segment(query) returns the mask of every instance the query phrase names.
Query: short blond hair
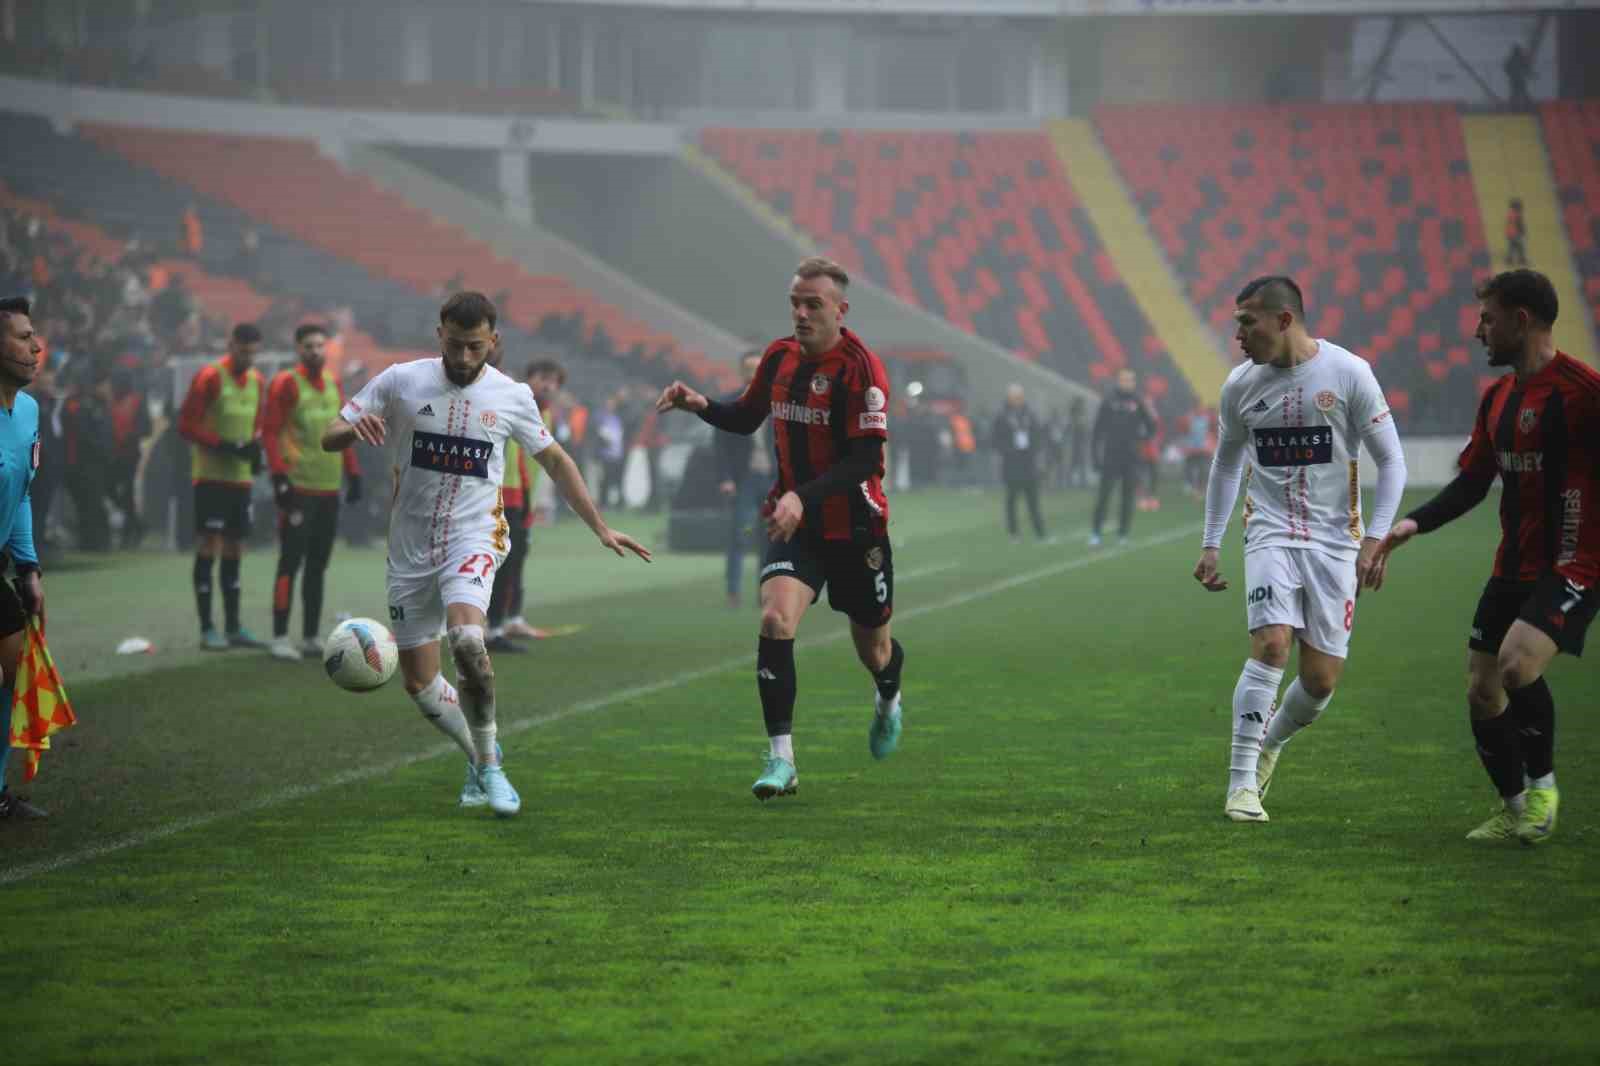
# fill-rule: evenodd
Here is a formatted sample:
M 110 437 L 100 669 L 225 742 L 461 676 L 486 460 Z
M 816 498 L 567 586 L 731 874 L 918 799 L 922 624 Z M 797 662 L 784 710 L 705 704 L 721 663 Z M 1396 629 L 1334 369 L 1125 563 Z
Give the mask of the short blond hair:
M 841 291 L 848 288 L 850 281 L 848 273 L 836 262 L 825 257 L 813 256 L 802 260 L 795 270 L 795 276 L 805 280 L 824 276 L 830 278 Z

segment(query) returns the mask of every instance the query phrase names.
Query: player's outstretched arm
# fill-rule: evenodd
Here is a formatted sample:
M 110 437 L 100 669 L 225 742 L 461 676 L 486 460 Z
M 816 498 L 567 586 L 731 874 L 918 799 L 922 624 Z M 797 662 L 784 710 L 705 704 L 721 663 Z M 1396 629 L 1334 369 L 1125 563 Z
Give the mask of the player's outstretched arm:
M 703 412 L 709 404 L 708 398 L 680 380 L 674 382 L 663 390 L 656 403 L 656 410 L 663 413 L 670 410 L 686 410 L 695 413 Z
M 629 551 L 648 562 L 653 556 L 647 548 L 626 534 L 610 529 L 605 523 L 593 501 L 577 465 L 559 444 L 552 443 L 537 453 L 535 459 L 551 478 L 562 495 L 575 512 L 595 534 L 603 546 L 624 558 Z
M 376 447 L 382 447 L 386 438 L 386 424 L 380 416 L 370 413 L 360 415 L 355 423 L 348 422 L 341 416 L 332 420 L 322 435 L 321 444 L 323 450 L 327 452 L 343 451 L 358 440 Z

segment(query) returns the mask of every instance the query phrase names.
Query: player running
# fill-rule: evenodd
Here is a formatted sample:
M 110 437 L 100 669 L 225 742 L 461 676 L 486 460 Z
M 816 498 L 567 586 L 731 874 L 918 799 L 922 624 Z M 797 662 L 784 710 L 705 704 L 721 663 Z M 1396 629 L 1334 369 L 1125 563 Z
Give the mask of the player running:
M 275 658 L 291 661 L 321 656 L 320 623 L 325 574 L 337 534 L 341 480 L 348 479 L 347 503 L 358 502 L 363 486 L 354 450 L 346 449 L 341 455 L 324 452 L 317 445 L 321 431 L 339 412 L 344 399 L 338 382 L 323 371 L 328 333 L 322 326 L 308 322 L 297 327 L 294 340 L 299 365 L 276 374 L 269 388 L 263 424 L 263 438 L 277 506 L 280 552 L 273 590 L 273 639 L 268 649 Z M 305 570 L 302 588 L 302 643 L 295 645 L 288 634 L 294 582 L 303 561 Z
M 795 334 L 769 345 L 752 381 L 736 402 L 714 402 L 679 380 L 663 390 L 656 410 L 688 409 L 716 428 L 749 436 L 771 415 L 778 476 L 764 506 L 769 545 L 760 584 L 762 613 L 756 676 L 771 751 L 751 791 L 761 800 L 798 791 L 792 728 L 797 686 L 793 644 L 801 617 L 827 586 L 831 608 L 849 616 L 857 655 L 876 680 L 875 712 L 868 736 L 872 756 L 883 759 L 897 748 L 901 730 L 900 678 L 905 653 L 889 632 L 893 601 L 893 556 L 887 532 L 888 506 L 882 487 L 889 382 L 880 360 L 841 322 L 848 311 L 846 271 L 828 259 L 808 258 L 798 266 L 788 291 Z
M 486 364 L 499 339 L 495 306 L 479 292 L 457 292 L 443 305 L 437 330 L 442 356 L 392 365 L 370 380 L 327 427 L 320 442 L 327 452 L 345 449 L 358 439 L 380 448 L 392 439 L 391 461 L 395 482 L 388 541 L 387 587 L 389 608 L 405 687 L 424 716 L 462 748 L 470 763 L 459 803 L 466 808 L 487 805 L 498 816 L 512 816 L 520 810 L 520 797 L 503 772 L 497 736 L 493 665 L 485 645 L 486 611 L 494 574 L 510 547 L 500 494 L 507 440 L 514 439 L 540 464 L 602 545 L 621 556 L 630 551 L 648 561 L 651 553 L 626 534 L 608 528 L 593 504 L 577 466 L 546 429 L 529 388 Z M 440 673 L 439 636 L 444 626 L 460 685 L 460 694 Z
M 1234 821 L 1267 822 L 1262 803 L 1283 745 L 1325 710 L 1342 672 L 1353 625 L 1356 597 L 1397 509 L 1407 475 L 1400 443 L 1385 397 L 1368 364 L 1351 352 L 1306 332 L 1302 293 L 1291 278 L 1270 275 L 1250 281 L 1236 299 L 1237 338 L 1249 361 L 1229 373 L 1219 400 L 1219 442 L 1208 479 L 1203 549 L 1193 576 L 1210 592 L 1229 587 L 1217 569 L 1220 544 L 1244 476 L 1246 610 L 1252 649 L 1233 694 L 1233 734 L 1225 816 Z M 1378 478 L 1370 524 L 1363 531 L 1358 470 L 1359 447 L 1363 442 L 1378 463 Z M 1298 673 L 1272 714 L 1293 641 L 1299 645 Z
M 1501 538 L 1490 577 L 1480 597 L 1468 639 L 1468 707 L 1479 756 L 1503 803 L 1496 815 L 1467 834 L 1469 840 L 1541 843 L 1555 831 L 1559 800 L 1553 766 L 1555 707 L 1544 673 L 1558 651 L 1581 657 L 1587 628 L 1600 608 L 1600 527 L 1593 508 L 1600 493 L 1600 374 L 1556 349 L 1551 331 L 1559 310 L 1556 291 L 1544 274 L 1521 269 L 1498 274 L 1479 289 L 1480 317 L 1475 336 L 1487 348 L 1489 366 L 1513 368 L 1483 394 L 1469 443 L 1460 455 L 1458 476 L 1433 498 L 1397 523 L 1380 547 L 1373 567 L 1380 581 L 1389 553 L 1420 533 L 1428 533 L 1470 511 L 1483 499 L 1497 474 L 1501 481 Z

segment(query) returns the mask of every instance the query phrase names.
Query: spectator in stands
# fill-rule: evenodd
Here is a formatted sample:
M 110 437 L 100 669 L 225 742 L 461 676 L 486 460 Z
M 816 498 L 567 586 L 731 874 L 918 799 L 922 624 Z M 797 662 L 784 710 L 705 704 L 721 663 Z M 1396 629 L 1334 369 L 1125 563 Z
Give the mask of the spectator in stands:
M 1526 267 L 1528 263 L 1525 241 L 1526 237 L 1526 226 L 1523 210 L 1523 204 L 1520 198 L 1509 199 L 1505 228 L 1507 244 L 1506 262 L 1508 267 Z
M 595 420 L 596 455 L 601 465 L 596 502 L 602 508 L 623 507 L 622 483 L 626 433 L 620 413 L 623 400 L 620 390 L 609 395 Z
M 226 356 L 202 368 L 191 383 L 179 414 L 178 430 L 193 447 L 191 464 L 197 537 L 193 581 L 204 650 L 226 650 L 231 647 L 263 648 L 267 645 L 243 627 L 240 617 L 240 572 L 243 549 L 252 521 L 251 486 L 262 464 L 261 437 L 264 383 L 253 362 L 262 342 L 261 330 L 253 323 L 240 323 L 233 329 Z M 225 615 L 225 633 L 215 629 L 212 611 L 212 562 L 219 556 Z
M 717 433 L 713 438 L 720 478 L 719 491 L 730 504 L 730 520 L 725 558 L 725 583 L 728 606 L 740 607 L 745 553 L 748 549 L 760 547 L 764 531 L 758 519 L 762 502 L 774 481 L 769 428 L 764 427 L 753 434 Z M 745 355 L 741 364 L 745 384 L 724 402 L 735 402 L 755 377 L 762 358 L 762 350 L 756 350 Z
M 150 323 L 158 338 L 169 344 L 176 339 L 182 326 L 194 313 L 195 308 L 182 274 L 174 274 L 166 286 L 151 299 L 149 309 Z
M 1116 386 L 1102 401 L 1094 422 L 1090 443 L 1092 463 L 1101 476 L 1092 523 L 1089 545 L 1097 548 L 1102 542 L 1102 530 L 1110 495 L 1114 486 L 1120 486 L 1119 542 L 1125 543 L 1130 532 L 1137 478 L 1140 471 L 1140 446 L 1153 435 L 1155 428 L 1151 412 L 1137 392 L 1137 375 L 1132 369 L 1124 368 L 1117 373 Z
M 181 253 L 190 258 L 198 259 L 204 248 L 204 231 L 196 206 L 191 202 L 185 207 L 180 220 L 179 248 Z
M 1528 91 L 1528 82 L 1532 72 L 1532 61 L 1527 51 L 1520 43 L 1515 43 L 1509 51 L 1503 65 L 1508 87 L 1508 105 L 1513 110 L 1523 111 L 1531 109 L 1532 101 Z
M 260 279 L 260 233 L 253 227 L 247 227 L 241 234 L 239 248 L 235 256 L 232 271 L 237 276 L 253 283 Z
M 1038 489 L 1040 455 L 1044 441 L 1044 426 L 1027 405 L 1024 388 L 1016 383 L 1008 385 L 1005 402 L 992 426 L 990 443 L 998 457 L 1006 496 L 1005 508 L 1007 531 L 1013 543 L 1020 542 L 1017 508 L 1019 498 L 1026 501 L 1033 530 L 1040 542 L 1047 539 L 1039 504 Z

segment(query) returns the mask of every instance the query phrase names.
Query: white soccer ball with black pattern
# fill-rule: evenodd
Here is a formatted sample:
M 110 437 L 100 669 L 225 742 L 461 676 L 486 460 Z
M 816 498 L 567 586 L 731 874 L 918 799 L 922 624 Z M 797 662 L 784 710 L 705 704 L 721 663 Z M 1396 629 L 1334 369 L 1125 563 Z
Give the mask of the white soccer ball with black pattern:
M 323 649 L 323 663 L 328 676 L 339 686 L 349 691 L 362 692 L 374 690 L 387 682 L 395 673 L 398 661 L 398 649 L 392 633 L 381 623 L 371 618 L 352 618 L 338 624 L 327 637 Z

